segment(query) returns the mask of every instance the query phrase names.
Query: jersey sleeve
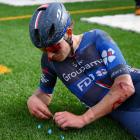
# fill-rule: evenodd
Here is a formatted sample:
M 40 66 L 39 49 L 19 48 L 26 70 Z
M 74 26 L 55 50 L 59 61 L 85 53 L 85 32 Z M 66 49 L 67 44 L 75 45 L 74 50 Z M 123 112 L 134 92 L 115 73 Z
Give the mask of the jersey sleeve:
M 54 87 L 56 83 L 57 76 L 54 70 L 53 69 L 51 62 L 49 62 L 46 54 L 43 54 L 42 57 L 41 62 L 41 66 L 42 72 L 40 80 L 40 84 L 39 86 L 42 91 L 46 93 L 51 94 L 53 93 Z
M 110 74 L 111 78 L 115 79 L 117 77 L 124 74 L 129 74 L 129 71 L 125 60 L 120 50 L 114 40 L 105 32 L 101 30 L 95 30 L 95 44 L 97 48 L 97 49 L 99 52 L 109 74 Z

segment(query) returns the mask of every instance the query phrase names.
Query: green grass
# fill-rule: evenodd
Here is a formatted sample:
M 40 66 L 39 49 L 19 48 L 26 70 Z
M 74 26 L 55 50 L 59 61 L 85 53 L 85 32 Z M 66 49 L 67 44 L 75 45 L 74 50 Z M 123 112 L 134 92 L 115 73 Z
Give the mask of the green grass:
M 105 117 L 89 125 L 82 129 L 78 130 L 72 129 L 65 132 L 60 130 L 51 121 L 44 121 L 38 120 L 31 116 L 28 112 L 26 102 L 28 98 L 32 93 L 38 86 L 40 75 L 40 62 L 41 52 L 34 48 L 30 41 L 28 33 L 28 29 L 29 19 L 21 19 L 23 20 L 4 21 L 0 21 L 0 63 L 7 66 L 12 69 L 12 73 L 3 75 L 0 75 L 0 140 L 46 140 L 44 139 L 53 140 L 60 140 L 59 136 L 62 134 L 64 135 L 66 140 L 133 140 L 134 138 L 124 130 L 120 126 L 120 125 L 107 117 Z M 75 26 L 74 30 L 75 34 L 78 34 L 91 29 L 98 28 L 102 29 L 109 33 L 119 45 L 126 59 L 130 65 L 140 68 L 140 61 L 138 61 L 140 57 L 140 53 L 136 50 L 140 50 L 140 42 L 139 38 L 140 34 L 136 33 L 108 27 L 95 24 L 89 24 L 79 21 L 80 17 L 87 16 L 115 14 L 126 13 L 132 13 L 133 9 L 128 10 L 124 10 L 105 12 L 101 12 L 84 14 L 72 15 L 73 19 L 75 22 Z M 64 86 L 59 80 L 56 87 L 53 101 L 50 107 L 51 111 L 54 112 L 64 110 L 70 111 L 77 114 L 82 114 L 86 109 Z M 83 8 L 88 9 L 105 8 L 123 6 L 133 6 L 134 4 L 133 0 L 124 0 L 126 1 L 118 0 L 107 0 L 107 1 L 80 3 L 65 4 L 69 11 L 78 10 Z M 34 10 L 37 6 L 21 7 L 14 7 L 0 4 L 0 17 L 16 16 L 23 15 L 32 14 Z M 53 129 L 53 134 L 48 136 L 47 132 L 48 127 Z M 43 128 L 37 129 L 37 124 L 43 124 Z

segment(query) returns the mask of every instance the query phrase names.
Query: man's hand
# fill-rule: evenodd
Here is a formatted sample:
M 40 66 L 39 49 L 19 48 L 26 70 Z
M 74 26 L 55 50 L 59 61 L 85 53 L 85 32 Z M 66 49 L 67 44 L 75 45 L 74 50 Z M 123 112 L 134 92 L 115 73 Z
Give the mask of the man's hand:
M 54 118 L 55 121 L 58 126 L 65 130 L 66 129 L 69 127 L 76 128 L 81 128 L 85 126 L 86 125 L 84 120 L 83 116 L 81 116 L 75 115 L 69 112 L 65 111 L 63 112 L 59 112 L 55 113 Z
M 37 91 L 37 94 L 34 94 L 28 99 L 27 104 L 29 111 L 31 114 L 40 119 L 48 119 L 52 117 L 53 116 L 51 112 L 49 110 L 47 106 L 47 102 L 46 105 L 43 100 L 42 101 L 40 97 L 41 95 L 44 96 L 47 96 L 45 94 L 43 95 L 43 94 L 44 93 L 39 93 L 37 89 L 36 93 Z

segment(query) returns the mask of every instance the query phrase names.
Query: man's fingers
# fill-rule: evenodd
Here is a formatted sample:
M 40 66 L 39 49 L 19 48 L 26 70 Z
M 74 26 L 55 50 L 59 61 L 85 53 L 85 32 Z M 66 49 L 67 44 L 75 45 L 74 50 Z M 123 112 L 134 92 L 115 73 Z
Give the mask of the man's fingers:
M 67 121 L 65 121 L 61 126 L 62 129 L 65 130 L 66 130 L 68 126 L 70 127 Z
M 55 122 L 61 127 L 67 120 L 63 118 L 61 119 L 60 119 L 57 121 Z
M 64 117 L 64 114 L 66 111 L 62 112 L 56 112 L 53 117 L 54 120 L 56 120 L 56 118 L 60 118 Z
M 46 104 L 39 98 L 35 95 L 33 97 L 32 95 L 29 99 L 27 103 L 30 113 L 38 118 L 48 119 L 53 116 L 51 112 L 49 110 Z
M 56 112 L 54 116 L 55 117 L 59 116 L 64 114 L 65 110 L 64 112 Z
M 53 117 L 52 113 L 46 108 L 45 108 L 41 110 L 42 113 L 47 116 L 52 117 Z
M 44 105 L 44 106 L 38 108 L 38 112 L 39 111 L 46 116 L 50 117 L 49 118 L 53 116 L 52 114 L 47 107 L 47 106 Z
M 42 119 L 49 119 L 49 116 L 43 114 L 42 112 L 38 111 L 34 114 L 37 118 Z
M 50 112 L 46 106 L 42 106 L 40 107 L 40 106 L 36 108 L 37 109 L 32 110 L 32 113 L 30 113 L 38 118 L 43 119 L 50 119 L 48 118 L 52 117 L 52 113 Z
M 64 115 L 57 115 L 59 116 L 54 115 L 54 120 L 57 121 L 64 118 Z
M 32 115 L 33 115 L 40 119 L 49 119 L 51 116 L 48 114 L 46 113 L 45 115 L 42 111 L 38 110 L 32 113 Z

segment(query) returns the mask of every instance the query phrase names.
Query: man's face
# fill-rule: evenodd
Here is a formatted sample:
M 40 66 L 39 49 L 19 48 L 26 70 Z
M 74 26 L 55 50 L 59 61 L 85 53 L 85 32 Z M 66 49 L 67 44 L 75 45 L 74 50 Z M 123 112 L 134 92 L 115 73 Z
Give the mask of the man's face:
M 42 48 L 41 50 L 46 53 L 47 53 L 48 57 L 49 60 L 52 61 L 59 61 L 59 62 L 63 61 L 67 58 L 70 53 L 71 49 L 70 51 L 70 47 L 68 43 L 63 39 L 56 44 L 52 46 L 46 48 Z

